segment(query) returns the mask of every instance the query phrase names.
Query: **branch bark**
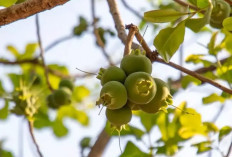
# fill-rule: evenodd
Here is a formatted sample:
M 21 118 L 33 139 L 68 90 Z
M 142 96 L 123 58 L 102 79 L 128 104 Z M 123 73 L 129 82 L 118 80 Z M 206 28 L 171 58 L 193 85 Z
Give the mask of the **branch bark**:
M 22 3 L 18 4 L 17 4 L 7 8 L 3 9 L 0 10 L 0 26 L 6 25 L 18 20 L 26 18 L 35 14 L 46 10 L 51 9 L 59 5 L 61 5 L 71 0 L 28 0 Z

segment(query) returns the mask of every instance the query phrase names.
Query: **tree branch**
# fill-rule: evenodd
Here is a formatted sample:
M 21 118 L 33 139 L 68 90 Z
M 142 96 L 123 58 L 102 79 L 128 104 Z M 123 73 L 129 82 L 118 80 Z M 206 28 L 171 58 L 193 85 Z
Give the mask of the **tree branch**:
M 44 55 L 44 48 L 43 50 L 41 39 L 40 33 L 39 18 L 37 13 L 36 18 L 36 28 L 38 41 L 40 50 L 40 56 L 42 61 L 42 65 L 44 69 L 44 72 L 47 84 L 50 90 L 53 91 L 53 89 L 49 81 L 48 74 L 48 70 L 46 66 Z
M 35 138 L 33 130 L 33 121 L 28 120 L 30 121 L 28 121 L 29 131 L 33 142 L 36 147 L 38 153 L 40 157 L 44 157 L 43 156 L 41 152 L 38 144 Z
M 6 25 L 18 20 L 26 18 L 35 14 L 46 10 L 51 9 L 59 5 L 61 5 L 71 0 L 28 0 L 24 2 L 19 4 L 13 5 L 11 7 L 5 8 L 0 10 L 0 26 Z
M 136 31 L 136 27 L 131 27 L 131 29 L 129 29 L 129 33 L 128 34 L 127 39 L 124 50 L 124 56 L 128 55 L 131 51 L 131 44 L 132 46 L 134 36 Z
M 105 130 L 105 126 L 99 135 L 89 154 L 88 153 L 88 157 L 101 157 L 104 150 L 110 140 L 111 137 L 109 136 Z

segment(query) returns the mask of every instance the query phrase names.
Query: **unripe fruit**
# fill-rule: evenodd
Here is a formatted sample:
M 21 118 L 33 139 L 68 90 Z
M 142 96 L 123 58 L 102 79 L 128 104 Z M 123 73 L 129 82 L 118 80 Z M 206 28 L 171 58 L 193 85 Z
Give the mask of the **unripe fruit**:
M 131 109 L 127 106 L 124 106 L 123 108 L 112 110 L 107 108 L 106 111 L 106 116 L 109 122 L 119 128 L 123 125 L 127 124 L 129 121 L 130 123 L 130 121 L 132 117 L 132 113 Z
M 124 83 L 125 79 L 126 79 L 126 75 L 124 71 L 120 68 L 115 66 L 110 66 L 110 67 L 106 69 L 102 68 L 100 70 L 98 74 L 97 78 L 101 80 L 101 85 L 103 85 L 108 82 L 111 81 L 118 81 L 122 83 Z
M 64 80 L 61 80 L 59 84 L 59 88 L 66 87 L 70 89 L 72 92 L 74 87 L 74 86 L 72 81 L 67 79 L 62 79 Z
M 134 50 L 136 51 L 132 51 L 131 54 L 124 56 L 122 60 L 121 61 L 120 68 L 121 68 L 125 71 L 126 75 L 128 75 L 132 73 L 142 71 L 140 72 L 145 72 L 149 74 L 151 74 L 152 70 L 152 66 L 151 62 L 145 55 L 140 52 L 140 50 Z
M 130 74 L 126 79 L 124 84 L 127 90 L 128 98 L 130 101 L 136 104 L 145 104 L 151 101 L 154 96 L 155 96 L 156 92 L 156 86 L 155 82 L 151 76 L 147 73 L 143 72 L 137 72 Z
M 123 85 L 122 83 L 115 81 L 110 81 L 105 84 L 101 90 L 100 95 L 100 99 L 95 103 L 98 105 L 102 104 L 108 108 L 109 109 L 117 109 L 121 108 L 126 104 L 127 100 L 127 93 L 126 89 Z
M 130 107 L 131 110 L 140 110 L 140 104 L 136 104 L 128 100 L 126 105 Z
M 149 103 L 142 105 L 139 106 L 142 111 L 149 113 L 157 113 L 159 110 L 166 109 L 166 107 L 170 104 L 172 104 L 172 95 L 171 97 L 170 92 L 167 84 L 163 81 L 157 78 L 154 78 L 157 87 L 157 91 L 155 96 Z
M 70 92 L 69 88 L 64 87 L 62 88 L 61 88 L 53 92 L 53 100 L 55 105 L 59 107 L 63 105 L 68 104 L 71 102 L 71 97 L 70 99 L 71 95 L 71 90 Z
M 49 94 L 51 95 L 48 95 L 46 100 L 47 102 L 48 107 L 55 109 L 57 109 L 59 106 L 55 104 L 53 96 L 53 94 Z
M 222 24 L 223 20 L 228 17 L 230 16 L 230 12 L 231 10 L 230 6 L 226 1 L 222 0 L 216 0 L 212 11 L 210 21 L 210 25 L 215 28 L 219 28 L 219 29 L 223 27 Z

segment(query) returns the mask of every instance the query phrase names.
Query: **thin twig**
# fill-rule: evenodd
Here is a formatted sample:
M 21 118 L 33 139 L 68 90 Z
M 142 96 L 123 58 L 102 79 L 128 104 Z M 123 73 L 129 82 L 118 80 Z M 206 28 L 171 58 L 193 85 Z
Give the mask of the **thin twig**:
M 41 152 L 38 144 L 35 138 L 33 130 L 33 121 L 28 120 L 30 121 L 28 121 L 29 131 L 33 142 L 36 147 L 38 153 L 40 157 L 44 157 L 43 156 Z
M 68 35 L 70 36 L 66 36 L 59 39 L 55 41 L 49 45 L 44 49 L 45 52 L 49 51 L 51 49 L 62 42 L 69 40 L 75 37 L 74 35 Z
M 187 7 L 196 11 L 201 10 L 199 8 L 195 6 L 185 2 L 181 0 L 174 0 L 175 2 L 183 6 Z
M 162 59 L 158 57 L 157 58 L 157 54 L 151 51 L 151 50 L 146 43 L 141 34 L 140 34 L 138 30 L 135 34 L 136 37 L 138 42 L 143 41 L 141 44 L 145 51 L 146 51 L 147 55 L 153 63 L 154 62 L 158 62 L 164 64 L 165 64 L 174 68 L 183 72 L 196 78 L 202 82 L 206 82 L 220 89 L 225 92 L 232 94 L 232 90 L 226 87 L 221 85 L 216 82 L 201 75 L 193 71 L 187 69 L 183 67 L 172 62 L 166 62 Z
M 108 54 L 105 49 L 105 45 L 102 40 L 99 34 L 99 32 L 96 25 L 96 20 L 97 22 L 96 18 L 97 20 L 95 13 L 95 0 L 91 0 L 91 5 L 92 17 L 93 21 L 94 35 L 96 39 L 97 44 L 101 47 L 102 52 L 105 58 L 106 58 L 110 65 L 114 65 L 114 64 L 111 59 L 109 55 Z
M 127 38 L 127 39 L 124 50 L 124 56 L 128 55 L 131 51 L 131 44 L 132 46 L 134 36 L 136 31 L 137 31 L 136 28 L 137 27 L 130 27 L 129 32 Z
M 117 4 L 115 0 L 107 0 L 109 8 L 110 8 L 110 12 L 114 21 L 116 30 L 117 30 L 118 35 L 119 39 L 123 42 L 122 43 L 126 44 L 127 36 L 127 34 L 126 34 L 124 25 L 119 12 L 118 9 Z M 133 42 L 131 48 L 134 49 L 140 49 L 142 50 L 141 46 Z
M 143 16 L 142 16 L 134 9 L 130 6 L 128 4 L 125 0 L 121 0 L 124 6 L 130 11 L 134 14 L 139 18 L 143 20 L 144 20 Z
M 36 25 L 37 35 L 40 51 L 40 55 L 43 67 L 44 67 L 44 71 L 47 84 L 50 90 L 53 91 L 53 87 L 52 89 L 50 82 L 49 81 L 48 74 L 48 70 L 45 63 L 44 52 L 42 45 L 40 33 L 40 29 L 39 20 L 38 14 L 36 14 Z
M 232 142 L 231 142 L 227 153 L 226 156 L 226 157 L 230 157 L 230 155 L 232 151 Z

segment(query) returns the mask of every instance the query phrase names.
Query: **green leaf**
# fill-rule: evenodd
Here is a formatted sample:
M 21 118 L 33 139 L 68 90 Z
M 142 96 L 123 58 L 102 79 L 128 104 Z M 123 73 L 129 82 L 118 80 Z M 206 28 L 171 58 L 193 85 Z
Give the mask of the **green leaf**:
M 152 156 L 148 154 L 143 152 L 135 145 L 130 141 L 129 141 L 126 146 L 124 152 L 119 156 L 122 157 L 149 157 Z
M 232 17 L 227 17 L 229 18 L 224 19 L 223 24 L 223 26 L 226 30 L 231 31 L 232 31 Z
M 162 139 L 163 141 L 167 141 L 169 137 L 168 136 L 168 117 L 166 113 L 162 112 L 161 113 L 160 111 L 159 116 L 157 119 L 157 124 L 162 135 Z
M 189 75 L 184 76 L 181 80 L 181 84 L 184 89 L 187 88 L 190 83 L 194 83 L 196 85 L 200 85 L 201 83 L 201 81 L 197 79 L 196 78 Z
M 9 105 L 8 101 L 6 99 L 5 102 L 5 106 L 4 107 L 0 109 L 0 119 L 4 120 L 5 119 L 8 117 L 9 111 L 8 109 Z
M 13 46 L 12 45 L 8 45 L 7 48 L 8 52 L 9 50 L 11 54 L 12 54 L 17 58 L 20 54 L 17 49 Z
M 206 126 L 207 130 L 207 132 L 214 132 L 215 133 L 219 131 L 218 127 L 213 123 L 211 122 L 203 122 L 203 125 Z
M 80 141 L 80 145 L 82 149 L 90 147 L 91 138 L 89 137 L 85 137 L 81 139 L 83 140 Z
M 192 54 L 188 56 L 185 61 L 188 63 L 194 63 L 195 64 L 202 63 L 204 66 L 205 67 L 211 66 L 213 64 L 211 62 L 204 59 L 202 58 L 206 55 L 202 54 Z
M 35 53 L 38 46 L 38 44 L 36 43 L 31 43 L 26 45 L 25 51 L 22 55 L 18 56 L 19 61 L 20 60 L 25 59 L 31 59 L 32 58 L 34 53 Z
M 144 130 L 143 132 L 141 129 L 134 127 L 130 125 L 125 125 L 125 128 L 121 130 L 120 135 L 121 136 L 126 136 L 131 135 L 136 137 L 136 139 L 141 139 L 144 134 Z M 114 128 L 112 128 L 110 122 L 107 122 L 106 125 L 105 129 L 107 133 L 111 136 L 117 136 L 119 135 L 117 131 L 113 131 L 116 129 Z
M 15 4 L 17 0 L 0 0 L 0 6 L 9 7 L 14 4 Z
M 205 25 L 209 23 L 210 17 L 212 11 L 212 7 L 210 6 L 205 13 L 203 18 L 199 18 L 187 19 L 186 21 L 186 25 L 185 23 L 186 27 L 188 27 L 189 28 L 196 33 L 200 31 Z M 200 1 L 204 2 L 202 0 Z
M 13 157 L 13 154 L 11 152 L 4 150 L 0 150 L 0 153 L 1 157 Z
M 38 129 L 41 129 L 45 127 L 49 127 L 53 125 L 53 123 L 49 118 L 48 113 L 43 113 L 45 112 L 38 111 L 38 112 L 35 116 L 34 127 Z
M 69 105 L 65 105 L 67 106 L 63 106 L 60 108 L 59 109 L 57 113 L 57 117 L 58 119 L 62 119 L 66 117 L 68 117 L 78 121 L 81 124 L 85 126 L 87 126 L 89 123 L 89 119 L 86 113 L 82 111 L 78 110 L 73 106 Z
M 225 100 L 225 98 L 221 96 L 217 95 L 219 94 L 214 93 L 212 94 L 208 95 L 210 96 L 205 97 L 202 99 L 203 103 L 204 104 L 208 104 L 219 101 L 219 102 L 223 103 Z
M 139 114 L 140 120 L 142 124 L 146 130 L 146 132 L 150 132 L 152 128 L 156 125 L 156 121 L 158 116 L 158 114 L 150 114 L 143 112 L 139 112 Z
M 209 50 L 209 54 L 214 55 L 214 57 L 217 53 L 217 51 L 215 51 L 215 45 L 216 39 L 218 32 L 214 32 L 212 35 L 212 36 L 209 43 L 208 42 L 208 46 L 207 46 Z
M 5 91 L 2 85 L 1 79 L 0 81 L 0 96 L 2 96 L 3 95 Z
M 219 132 L 219 141 L 221 141 L 224 137 L 230 133 L 231 133 L 232 129 L 230 126 L 225 126 L 221 128 Z
M 76 86 L 74 89 L 73 94 L 73 98 L 76 102 L 80 102 L 84 100 L 83 99 L 87 97 L 88 95 L 89 97 L 90 92 L 88 88 L 84 86 L 80 85 L 82 86 Z
M 178 49 L 182 42 L 183 42 L 185 33 L 185 21 L 181 21 L 176 27 L 172 28 L 166 28 L 161 30 L 154 40 L 154 45 L 163 59 L 166 61 L 164 62 L 168 62 Z
M 52 126 L 54 134 L 58 137 L 62 137 L 67 135 L 68 133 L 68 129 L 64 125 L 62 120 L 57 119 L 53 122 Z
M 210 2 L 209 4 L 209 0 L 197 0 L 197 7 L 200 8 L 207 8 L 205 7 L 209 6 Z
M 190 13 L 185 13 L 177 11 L 173 9 L 164 9 L 162 10 L 155 10 L 149 11 L 144 13 L 144 19 L 147 21 L 155 23 L 159 23 L 170 22 L 174 21 L 181 17 L 185 15 L 187 15 Z
M 75 26 L 73 31 L 74 35 L 79 36 L 80 36 L 84 33 L 83 32 L 87 30 L 88 26 L 88 24 L 85 18 L 81 16 L 79 18 L 79 23 L 76 27 Z
M 197 147 L 198 151 L 197 149 L 197 154 L 200 154 L 208 151 L 212 149 L 211 144 L 213 143 L 210 141 L 202 141 L 204 142 L 197 143 L 192 145 L 192 146 Z
M 11 81 L 14 86 L 14 88 L 20 87 L 19 86 L 19 82 L 22 77 L 22 76 L 14 73 L 10 73 L 9 75 L 8 73 L 8 77 L 9 77 Z

